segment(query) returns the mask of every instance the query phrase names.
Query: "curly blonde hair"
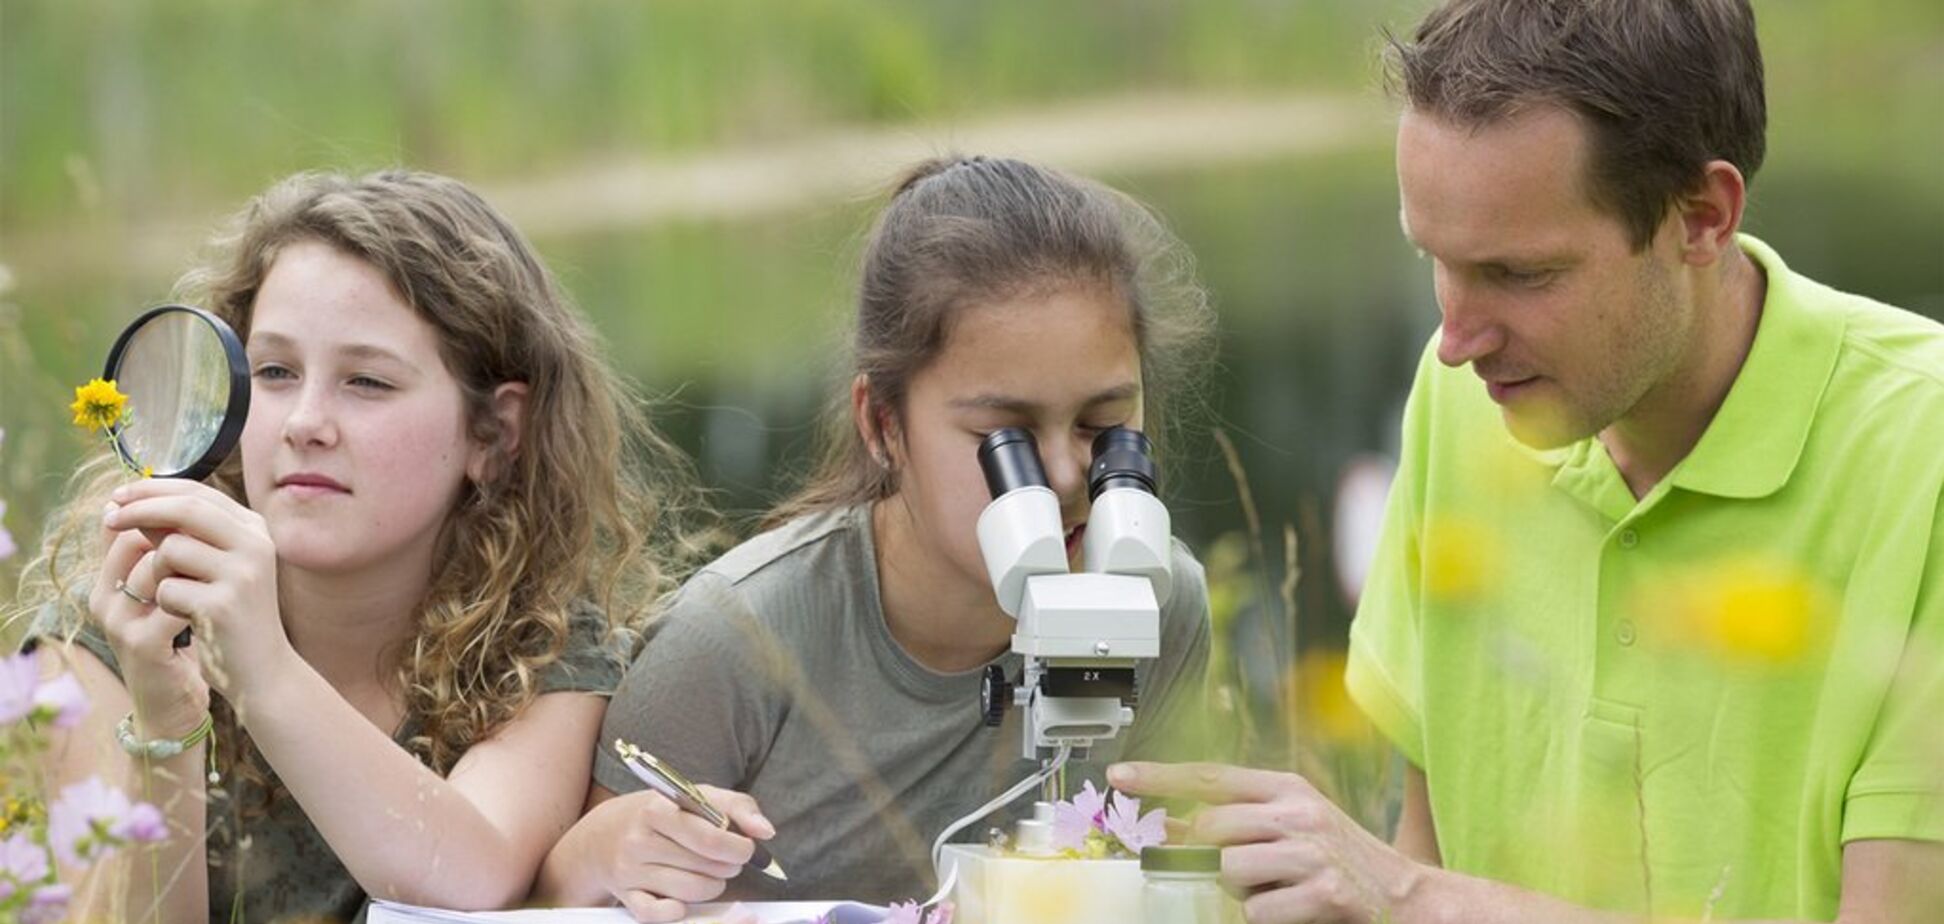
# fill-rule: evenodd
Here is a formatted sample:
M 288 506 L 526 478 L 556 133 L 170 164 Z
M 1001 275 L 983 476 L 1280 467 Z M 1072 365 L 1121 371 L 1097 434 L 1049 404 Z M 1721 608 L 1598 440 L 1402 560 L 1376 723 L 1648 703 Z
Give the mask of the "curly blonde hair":
M 643 625 L 654 602 L 706 551 L 685 525 L 703 511 L 687 460 L 649 426 L 641 400 L 607 363 L 596 332 L 568 301 L 523 235 L 460 181 L 426 173 L 391 169 L 361 177 L 309 172 L 288 177 L 249 203 L 213 241 L 208 258 L 179 281 L 176 295 L 223 318 L 247 341 L 256 295 L 282 249 L 297 242 L 321 242 L 370 264 L 438 335 L 441 357 L 462 390 L 469 435 L 483 445 L 498 445 L 500 423 L 489 403 L 498 384 L 523 381 L 530 388 L 518 452 L 495 460 L 482 484 L 468 482 L 442 529 L 435 571 L 416 613 L 416 633 L 396 656 L 396 678 L 421 732 L 408 743 L 432 768 L 446 773 L 466 749 L 509 720 L 537 695 L 538 673 L 564 654 L 572 610 L 591 603 L 604 614 L 611 632 L 632 633 Z M 102 558 L 97 516 L 105 494 L 126 475 L 106 456 L 83 466 L 22 584 L 21 602 L 31 608 L 77 598 L 77 576 L 91 575 Z M 218 704 L 220 760 L 261 781 L 271 783 L 227 704 Z M 209 483 L 244 504 L 240 453 L 232 452 Z M 83 617 L 74 606 L 60 606 L 70 635 Z

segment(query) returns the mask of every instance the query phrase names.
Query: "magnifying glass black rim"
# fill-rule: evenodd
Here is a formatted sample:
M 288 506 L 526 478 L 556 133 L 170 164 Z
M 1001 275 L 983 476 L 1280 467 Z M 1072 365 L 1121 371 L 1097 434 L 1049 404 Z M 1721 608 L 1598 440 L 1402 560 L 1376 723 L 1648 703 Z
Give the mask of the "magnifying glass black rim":
M 213 328 L 224 350 L 229 378 L 228 402 L 220 429 L 203 454 L 186 468 L 173 472 L 152 472 L 156 476 L 201 480 L 213 472 L 235 447 L 245 422 L 250 396 L 250 380 L 246 353 L 240 339 L 229 325 L 209 312 L 188 305 L 170 304 L 150 308 L 123 329 L 108 354 L 103 377 L 112 380 L 116 378 L 124 353 L 131 343 L 133 335 L 155 317 L 174 312 L 189 313 Z M 122 433 L 117 430 L 113 442 L 116 453 L 131 466 L 138 464 L 123 441 Z

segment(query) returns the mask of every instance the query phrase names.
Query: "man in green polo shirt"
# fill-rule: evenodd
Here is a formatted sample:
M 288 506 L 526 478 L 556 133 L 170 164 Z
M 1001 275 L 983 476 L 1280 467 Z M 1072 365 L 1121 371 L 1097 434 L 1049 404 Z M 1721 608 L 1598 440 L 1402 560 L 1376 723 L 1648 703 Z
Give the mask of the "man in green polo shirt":
M 1738 234 L 1749 181 L 1763 158 L 1765 109 L 1759 49 L 1746 0 L 1611 0 L 1594 4 L 1451 0 L 1393 49 L 1404 98 L 1397 149 L 1403 228 L 1431 263 L 1444 324 L 1421 365 L 1405 415 L 1403 453 L 1377 558 L 1352 630 L 1349 691 L 1410 764 L 1395 845 L 1377 841 L 1293 775 L 1210 766 L 1120 765 L 1108 777 L 1119 788 L 1209 800 L 1192 833 L 1224 846 L 1224 880 L 1246 896 L 1250 921 L 1539 922 L 1777 919 L 1944 923 L 1944 327 L 1804 278 L 1760 241 Z

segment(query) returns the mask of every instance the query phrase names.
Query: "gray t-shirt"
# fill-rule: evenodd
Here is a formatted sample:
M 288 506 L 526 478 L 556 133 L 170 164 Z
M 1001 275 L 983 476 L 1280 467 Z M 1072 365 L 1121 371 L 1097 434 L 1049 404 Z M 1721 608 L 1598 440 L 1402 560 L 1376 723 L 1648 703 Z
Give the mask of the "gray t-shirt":
M 859 506 L 806 516 L 746 542 L 693 576 L 671 601 L 610 703 L 595 764 L 596 782 L 620 794 L 644 787 L 605 747 L 619 737 L 645 748 L 697 782 L 750 793 L 779 831 L 769 848 L 791 878 L 783 884 L 747 870 L 729 884 L 726 899 L 854 899 L 873 902 L 926 899 L 936 887 L 928 856 L 931 842 L 945 827 L 1037 770 L 1037 762 L 1021 758 L 1020 709 L 1008 709 L 1002 728 L 985 727 L 979 710 L 982 669 L 946 674 L 927 669 L 899 647 L 887 627 L 881 604 L 868 507 Z M 1070 793 L 1087 779 L 1104 788 L 1104 768 L 1122 755 L 1169 758 L 1167 729 L 1200 717 L 1210 633 L 1204 573 L 1184 547 L 1176 544 L 1172 598 L 1162 611 L 1160 659 L 1138 666 L 1136 724 L 1065 771 Z M 1019 817 L 1033 799 L 1022 800 L 968 829 L 958 839 L 979 840 L 987 829 Z M 1017 678 L 1022 659 L 1009 651 L 993 661 Z
M 295 799 L 284 791 L 266 812 L 244 813 L 243 807 L 261 805 L 264 790 L 238 774 L 223 773 L 221 785 L 211 789 L 206 811 L 209 920 L 213 924 L 235 921 L 270 924 L 277 922 L 363 921 L 367 903 L 366 894 Z M 536 680 L 539 693 L 570 691 L 610 693 L 619 681 L 626 661 L 627 640 L 608 636 L 606 619 L 593 606 L 583 606 L 571 614 L 566 648 L 560 658 L 539 671 Z M 95 655 L 119 678 L 120 669 L 112 649 L 92 621 L 82 621 L 73 641 Z M 52 606 L 42 609 L 28 637 L 63 638 Z M 409 713 L 392 737 L 401 747 L 421 732 L 421 717 Z

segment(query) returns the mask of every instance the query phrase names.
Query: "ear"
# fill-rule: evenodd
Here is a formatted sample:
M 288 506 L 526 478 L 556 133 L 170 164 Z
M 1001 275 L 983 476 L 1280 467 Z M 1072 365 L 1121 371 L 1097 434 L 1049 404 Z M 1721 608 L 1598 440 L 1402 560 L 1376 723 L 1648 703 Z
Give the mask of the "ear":
M 1713 160 L 1706 165 L 1701 187 L 1679 200 L 1676 207 L 1681 220 L 1683 261 L 1694 266 L 1714 265 L 1736 246 L 1735 240 L 1746 204 L 1746 182 L 1738 168 L 1725 160 Z
M 871 456 L 880 466 L 889 467 L 893 461 L 892 449 L 895 442 L 896 423 L 888 408 L 883 407 L 873 398 L 868 375 L 860 373 L 853 380 L 851 388 L 851 402 L 854 422 L 860 438 Z
M 490 399 L 490 412 L 498 423 L 498 439 L 492 444 L 475 446 L 467 467 L 468 478 L 476 483 L 483 482 L 496 473 L 492 467 L 500 460 L 511 460 L 517 457 L 522 444 L 529 390 L 529 384 L 522 382 L 506 382 L 496 387 Z

